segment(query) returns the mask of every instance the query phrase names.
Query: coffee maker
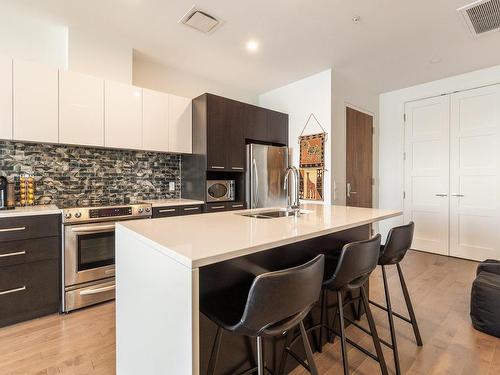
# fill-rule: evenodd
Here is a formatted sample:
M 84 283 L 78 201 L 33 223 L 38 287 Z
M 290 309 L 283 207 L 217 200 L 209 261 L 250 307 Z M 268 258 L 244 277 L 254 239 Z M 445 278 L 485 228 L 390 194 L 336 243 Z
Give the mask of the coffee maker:
M 8 182 L 6 177 L 2 176 L 0 176 L 0 210 L 8 209 L 7 204 L 7 192 Z

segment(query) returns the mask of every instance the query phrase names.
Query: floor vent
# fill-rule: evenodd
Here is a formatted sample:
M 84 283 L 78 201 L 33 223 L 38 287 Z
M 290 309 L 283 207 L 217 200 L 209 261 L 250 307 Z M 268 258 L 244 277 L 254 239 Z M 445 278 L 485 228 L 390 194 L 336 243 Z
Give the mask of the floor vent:
M 457 10 L 463 15 L 464 19 L 468 26 L 471 33 L 475 36 L 483 35 L 483 34 L 498 30 L 500 29 L 500 0 L 480 0 L 472 3 Z
M 181 23 L 206 34 L 211 34 L 223 24 L 220 20 L 204 11 L 199 9 L 195 5 L 178 21 Z

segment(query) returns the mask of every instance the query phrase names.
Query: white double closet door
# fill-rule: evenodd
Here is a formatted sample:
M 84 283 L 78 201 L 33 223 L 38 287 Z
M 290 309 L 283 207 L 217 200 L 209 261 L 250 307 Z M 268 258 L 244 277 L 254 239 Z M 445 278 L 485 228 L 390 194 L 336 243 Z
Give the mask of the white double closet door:
M 488 258 L 500 259 L 500 85 L 494 85 L 407 103 L 405 107 L 406 120 L 405 125 L 405 188 L 404 211 L 406 221 L 415 221 L 414 249 L 480 261 Z

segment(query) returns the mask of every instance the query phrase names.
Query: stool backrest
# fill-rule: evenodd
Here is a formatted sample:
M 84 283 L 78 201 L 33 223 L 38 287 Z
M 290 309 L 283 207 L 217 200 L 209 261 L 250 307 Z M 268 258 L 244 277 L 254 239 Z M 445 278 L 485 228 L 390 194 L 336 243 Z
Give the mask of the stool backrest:
M 244 312 L 239 325 L 244 327 L 248 335 L 257 336 L 266 328 L 307 310 L 319 299 L 324 269 L 324 255 L 318 255 L 316 258 L 302 265 L 284 270 L 262 274 L 255 278 L 250 290 Z
M 414 224 L 412 221 L 405 225 L 392 228 L 389 232 L 386 243 L 382 250 L 379 261 L 379 264 L 383 265 L 387 265 L 399 263 L 404 257 L 406 253 L 411 247 L 413 239 L 414 229 Z
M 365 283 L 377 265 L 380 252 L 381 235 L 377 235 L 368 240 L 349 243 L 344 245 L 335 271 L 331 278 L 325 281 L 324 285 L 333 290 L 344 290 L 357 289 Z

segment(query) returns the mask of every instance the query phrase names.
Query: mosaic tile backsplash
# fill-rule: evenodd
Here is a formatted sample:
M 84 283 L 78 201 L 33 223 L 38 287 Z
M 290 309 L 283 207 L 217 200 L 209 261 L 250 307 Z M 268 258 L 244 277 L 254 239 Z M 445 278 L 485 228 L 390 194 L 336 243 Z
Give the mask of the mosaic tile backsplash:
M 5 141 L 0 141 L 0 174 L 16 181 L 17 187 L 19 174 L 28 173 L 35 175 L 36 185 L 35 204 L 53 203 L 62 208 L 66 207 L 123 204 L 143 199 L 179 198 L 181 186 L 180 172 L 181 155 L 139 151 L 91 148 L 76 146 L 25 143 Z M 175 182 L 175 191 L 169 191 L 169 182 Z

